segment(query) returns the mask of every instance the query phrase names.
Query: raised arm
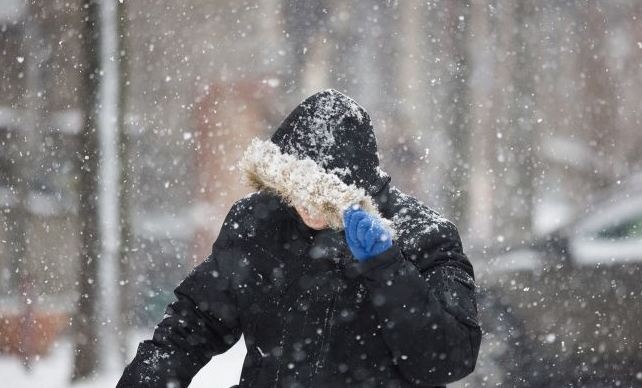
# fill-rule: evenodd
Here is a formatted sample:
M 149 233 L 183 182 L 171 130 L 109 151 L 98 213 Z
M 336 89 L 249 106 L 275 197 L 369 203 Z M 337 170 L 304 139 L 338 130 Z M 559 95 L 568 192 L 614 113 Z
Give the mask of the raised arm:
M 380 321 L 384 339 L 392 353 L 394 361 L 407 380 L 419 386 L 435 386 L 455 381 L 472 372 L 475 366 L 481 339 L 481 331 L 477 319 L 477 311 L 472 267 L 463 253 L 457 229 L 450 222 L 442 222 L 429 233 L 424 233 L 412 228 L 407 232 L 415 235 L 409 237 L 414 242 L 403 249 L 395 242 L 385 251 L 355 264 L 349 273 L 362 279 L 370 294 L 370 299 Z

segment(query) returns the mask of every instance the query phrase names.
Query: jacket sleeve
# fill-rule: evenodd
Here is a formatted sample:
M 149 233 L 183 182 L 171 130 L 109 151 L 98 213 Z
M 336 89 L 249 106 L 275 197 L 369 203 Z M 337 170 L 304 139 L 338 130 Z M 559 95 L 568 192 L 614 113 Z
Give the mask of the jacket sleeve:
M 220 262 L 227 260 L 239 260 L 230 245 L 224 229 L 212 247 L 212 253 L 186 277 L 174 292 L 176 300 L 167 307 L 164 318 L 156 327 L 152 339 L 140 343 L 135 358 L 126 368 L 117 386 L 118 388 L 133 387 L 187 387 L 196 373 L 214 356 L 226 351 L 241 337 L 241 332 L 235 296 L 231 288 L 230 278 L 220 268 Z
M 458 232 L 453 223 L 444 223 L 437 232 L 417 238 L 414 248 L 401 249 L 395 242 L 389 250 L 367 261 L 353 265 L 352 276 L 359 276 L 368 290 L 382 330 L 384 339 L 392 353 L 394 361 L 407 380 L 418 386 L 442 385 L 462 378 L 474 370 L 481 339 L 481 332 L 477 317 L 477 310 L 472 267 L 463 253 Z

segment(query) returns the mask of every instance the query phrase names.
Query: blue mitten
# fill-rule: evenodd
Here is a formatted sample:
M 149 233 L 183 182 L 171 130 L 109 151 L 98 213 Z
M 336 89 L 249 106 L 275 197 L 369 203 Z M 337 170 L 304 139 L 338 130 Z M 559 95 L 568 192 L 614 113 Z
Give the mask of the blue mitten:
M 380 221 L 368 213 L 356 207 L 353 206 L 345 210 L 344 215 L 345 236 L 349 247 L 354 257 L 361 261 L 371 258 L 385 251 L 392 246 L 392 239 L 389 231 L 382 225 Z

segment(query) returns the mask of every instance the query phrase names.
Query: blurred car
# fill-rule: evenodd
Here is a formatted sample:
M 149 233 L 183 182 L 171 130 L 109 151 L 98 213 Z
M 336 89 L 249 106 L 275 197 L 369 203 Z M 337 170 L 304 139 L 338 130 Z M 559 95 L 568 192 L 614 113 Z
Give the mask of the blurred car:
M 507 386 L 530 387 L 576 386 L 595 387 L 642 387 L 642 185 L 621 187 L 589 205 L 586 211 L 563 227 L 531 242 L 524 248 L 493 256 L 486 268 L 479 268 L 478 279 L 480 286 L 480 318 L 485 332 L 477 371 L 466 380 L 470 386 Z

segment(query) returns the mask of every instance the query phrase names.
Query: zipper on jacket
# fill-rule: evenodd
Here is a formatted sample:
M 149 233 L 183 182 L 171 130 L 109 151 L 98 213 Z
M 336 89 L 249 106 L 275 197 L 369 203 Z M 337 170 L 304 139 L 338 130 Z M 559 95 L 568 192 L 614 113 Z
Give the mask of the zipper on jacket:
M 332 287 L 332 294 L 329 306 L 326 310 L 326 314 L 323 327 L 323 338 L 319 353 L 315 362 L 315 366 L 311 378 L 315 376 L 320 368 L 324 368 L 326 359 L 329 352 L 330 341 L 332 336 L 332 331 L 334 324 L 334 318 L 336 307 L 337 296 L 340 290 L 340 283 Z M 334 271 L 336 275 L 338 271 Z

